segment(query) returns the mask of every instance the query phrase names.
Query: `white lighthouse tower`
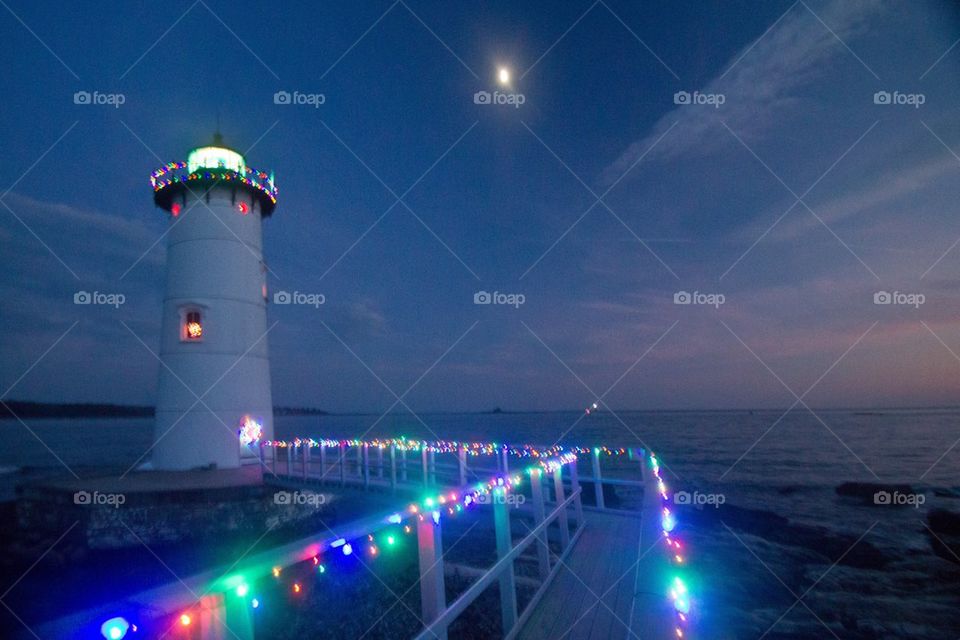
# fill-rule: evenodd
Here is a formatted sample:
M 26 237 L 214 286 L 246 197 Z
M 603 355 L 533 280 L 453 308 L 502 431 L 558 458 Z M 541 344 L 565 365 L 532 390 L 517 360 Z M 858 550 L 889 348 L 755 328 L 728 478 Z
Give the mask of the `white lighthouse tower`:
M 218 133 L 212 145 L 192 149 L 185 161 L 170 163 L 151 173 L 155 204 L 169 213 L 166 290 L 163 305 L 159 379 L 152 464 L 154 469 L 181 470 L 201 467 L 234 468 L 257 456 L 257 440 L 273 438 L 273 421 L 266 320 L 266 268 L 263 260 L 261 222 L 274 211 L 278 197 L 272 174 L 250 168 L 241 154 L 225 147 Z

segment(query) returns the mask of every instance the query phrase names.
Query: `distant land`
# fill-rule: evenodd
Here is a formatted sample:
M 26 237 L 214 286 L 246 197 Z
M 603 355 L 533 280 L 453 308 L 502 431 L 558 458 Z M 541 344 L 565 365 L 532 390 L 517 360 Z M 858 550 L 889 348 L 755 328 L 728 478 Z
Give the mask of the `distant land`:
M 21 418 L 111 418 L 136 417 L 152 417 L 155 412 L 154 407 L 149 406 L 88 403 L 43 403 L 24 401 L 2 401 L 0 405 L 0 419 Z M 319 409 L 299 407 L 274 407 L 274 414 L 287 416 L 294 415 L 328 415 L 328 412 Z
M 23 418 L 101 418 L 152 417 L 155 412 L 154 407 L 138 405 L 121 405 L 106 403 L 51 403 L 24 401 L 0 401 L 0 419 Z M 729 409 L 679 408 L 635 409 L 626 408 L 613 411 L 607 409 L 607 413 L 678 414 L 725 413 L 735 414 L 750 413 L 782 413 L 786 408 L 739 408 Z M 842 412 L 862 416 L 881 416 L 887 413 L 921 411 L 942 411 L 951 412 L 960 411 L 960 406 L 908 406 L 904 407 L 820 407 L 813 410 L 827 412 Z M 421 415 L 515 415 L 552 413 L 582 413 L 583 409 L 528 410 L 504 409 L 499 406 L 489 410 L 445 411 L 420 411 Z M 334 412 L 308 407 L 274 407 L 274 416 L 353 416 L 382 415 L 375 411 L 356 411 Z

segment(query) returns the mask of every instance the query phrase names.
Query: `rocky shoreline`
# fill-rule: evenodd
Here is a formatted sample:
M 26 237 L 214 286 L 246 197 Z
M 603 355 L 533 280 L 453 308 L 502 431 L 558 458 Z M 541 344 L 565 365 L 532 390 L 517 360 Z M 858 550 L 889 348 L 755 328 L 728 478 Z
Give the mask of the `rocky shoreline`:
M 891 638 L 932 640 L 960 635 L 960 501 L 956 509 L 937 506 L 910 520 L 912 514 L 873 499 L 878 492 L 937 496 L 949 499 L 957 497 L 956 490 L 895 484 L 850 482 L 834 487 L 834 509 L 841 513 L 844 508 L 866 510 L 866 517 L 877 514 L 867 534 L 802 523 L 769 510 L 726 504 L 702 507 L 676 506 L 690 542 L 691 564 L 701 579 L 704 614 L 700 628 L 726 630 L 712 637 L 727 639 L 750 637 L 794 639 L 831 636 L 861 640 L 885 640 Z M 890 540 L 891 527 L 902 533 L 903 522 L 914 522 L 914 539 L 927 542 L 903 548 Z M 888 514 L 900 512 L 901 519 L 887 519 Z

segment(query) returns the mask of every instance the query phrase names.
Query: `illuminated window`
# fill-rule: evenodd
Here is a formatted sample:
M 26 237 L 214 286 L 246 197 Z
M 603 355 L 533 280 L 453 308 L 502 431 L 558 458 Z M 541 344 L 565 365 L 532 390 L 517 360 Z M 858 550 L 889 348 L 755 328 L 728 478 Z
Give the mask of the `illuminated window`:
M 195 310 L 185 311 L 183 318 L 183 328 L 181 336 L 182 340 L 187 341 L 197 341 L 202 340 L 203 334 L 203 328 L 202 319 L 200 311 Z

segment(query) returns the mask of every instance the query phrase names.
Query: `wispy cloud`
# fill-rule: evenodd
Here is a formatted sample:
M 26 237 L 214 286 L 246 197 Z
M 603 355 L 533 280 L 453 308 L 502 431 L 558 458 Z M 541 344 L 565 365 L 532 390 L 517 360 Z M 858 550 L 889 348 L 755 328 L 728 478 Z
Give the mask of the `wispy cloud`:
M 745 46 L 724 65 L 722 72 L 704 87 L 683 87 L 687 91 L 725 95 L 726 100 L 720 108 L 681 105 L 665 113 L 644 137 L 630 144 L 622 154 L 603 171 L 601 178 L 606 185 L 612 183 L 676 122 L 675 130 L 650 152 L 646 159 L 670 160 L 691 153 L 704 155 L 738 143 L 724 130 L 721 120 L 749 141 L 776 127 L 784 111 L 798 104 L 797 89 L 810 83 L 830 68 L 829 63 L 838 56 L 850 55 L 842 42 L 853 39 L 882 8 L 879 2 L 846 2 L 840 1 L 817 10 L 817 14 L 835 33 L 830 32 L 815 15 L 799 4 L 794 5 L 773 28 Z
M 848 189 L 814 205 L 817 215 L 828 224 L 849 220 L 862 215 L 875 213 L 879 209 L 910 205 L 915 208 L 916 204 L 912 197 L 926 193 L 939 180 L 958 175 L 958 165 L 954 158 L 945 155 L 914 166 L 894 166 L 878 174 L 869 175 L 861 186 Z M 796 215 L 783 221 L 768 237 L 772 240 L 792 240 L 809 231 L 822 231 L 822 224 L 799 208 Z M 782 210 L 772 210 L 758 217 L 764 226 L 782 214 Z M 756 237 L 758 227 L 752 226 L 741 234 L 743 240 L 751 240 Z
M 123 269 L 117 270 L 117 265 L 129 266 L 155 241 L 162 230 L 159 225 L 150 226 L 144 219 L 110 213 L 55 201 L 43 200 L 14 192 L 5 197 L 5 202 L 36 234 L 65 257 L 70 256 L 78 263 L 76 268 L 81 279 L 89 277 L 115 281 L 121 274 Z M 9 212 L 0 211 L 0 242 L 10 242 L 4 249 L 5 256 L 13 253 L 46 258 L 45 252 L 37 240 L 25 238 L 28 233 Z M 143 259 L 153 268 L 164 263 L 165 257 L 162 244 Z M 62 267 L 54 264 L 49 277 L 39 278 L 45 281 L 60 280 Z

